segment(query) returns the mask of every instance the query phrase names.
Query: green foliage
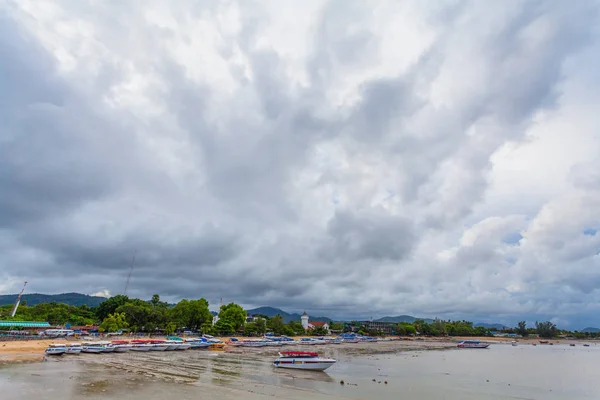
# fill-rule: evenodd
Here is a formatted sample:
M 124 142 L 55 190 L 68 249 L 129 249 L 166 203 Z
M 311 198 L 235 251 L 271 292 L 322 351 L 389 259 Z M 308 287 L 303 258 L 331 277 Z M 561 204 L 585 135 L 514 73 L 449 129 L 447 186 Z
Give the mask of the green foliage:
M 409 336 L 416 335 L 416 329 L 413 324 L 405 322 L 400 322 L 396 327 L 396 334 L 400 336 Z
M 274 334 L 279 335 L 284 334 L 284 330 L 285 326 L 284 321 L 282 316 L 278 314 L 270 319 L 267 324 L 267 326 Z
M 117 308 L 123 305 L 129 301 L 128 296 L 124 295 L 116 295 L 104 301 L 98 306 L 96 310 L 96 314 L 99 320 L 102 321 L 107 318 L 109 314 L 113 314 Z
M 515 330 L 516 333 L 523 336 L 524 337 L 528 336 L 529 334 L 528 330 L 526 326 L 526 321 L 519 321 Z
M 64 325 L 68 323 L 72 325 L 89 325 L 94 324 L 96 317 L 93 311 L 87 305 L 79 306 L 70 306 L 66 304 L 58 303 L 43 303 L 32 306 L 20 305 L 14 318 L 7 317 L 12 309 L 11 305 L 4 306 L 0 307 L 0 311 L 5 319 L 32 321 L 44 321 L 48 322 L 52 325 Z
M 235 331 L 244 325 L 247 315 L 246 311 L 239 305 L 235 303 L 231 303 L 222 306 L 219 313 L 219 321 L 223 320 L 227 322 L 232 326 L 234 331 Z
M 330 325 L 330 330 L 335 331 L 343 331 L 345 326 L 346 325 L 342 322 L 332 322 Z
M 192 330 L 199 330 L 202 325 L 211 321 L 212 321 L 212 315 L 208 308 L 208 302 L 202 298 L 197 300 L 190 300 L 184 299 L 175 305 L 171 311 L 172 319 L 177 325 L 177 327 L 186 327 Z
M 106 332 L 116 332 L 128 328 L 129 325 L 126 321 L 124 313 L 115 313 L 113 314 L 109 314 L 103 321 L 100 326 L 101 331 Z
M 287 324 L 287 325 L 292 332 L 293 330 L 293 334 L 289 334 L 287 335 L 294 336 L 298 336 L 306 334 L 306 332 L 303 327 L 300 321 L 292 321 Z
M 232 324 L 226 320 L 219 319 L 215 324 L 213 327 L 213 331 L 218 335 L 223 336 L 228 336 L 232 335 L 235 331 L 235 330 Z
M 537 322 L 537 320 L 535 324 L 536 326 L 536 331 L 540 338 L 552 338 L 557 336 L 558 335 L 558 331 L 556 325 L 549 321 L 543 322 Z
M 320 336 L 327 335 L 328 333 L 327 329 L 324 328 L 326 327 L 320 326 L 316 326 L 309 332 L 314 336 Z

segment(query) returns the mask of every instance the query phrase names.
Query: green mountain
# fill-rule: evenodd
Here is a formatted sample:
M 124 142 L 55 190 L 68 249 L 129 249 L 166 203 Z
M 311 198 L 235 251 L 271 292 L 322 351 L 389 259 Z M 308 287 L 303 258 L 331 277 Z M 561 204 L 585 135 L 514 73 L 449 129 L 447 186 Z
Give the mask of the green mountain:
M 26 301 L 26 304 L 31 306 L 42 303 L 51 303 L 49 302 L 63 303 L 74 306 L 87 305 L 91 307 L 97 306 L 107 298 L 97 296 L 93 296 L 77 293 L 66 293 L 53 295 L 33 293 L 34 294 L 23 294 L 21 301 Z M 17 294 L 12 294 L 8 295 L 0 295 L 0 305 L 14 304 L 18 296 Z

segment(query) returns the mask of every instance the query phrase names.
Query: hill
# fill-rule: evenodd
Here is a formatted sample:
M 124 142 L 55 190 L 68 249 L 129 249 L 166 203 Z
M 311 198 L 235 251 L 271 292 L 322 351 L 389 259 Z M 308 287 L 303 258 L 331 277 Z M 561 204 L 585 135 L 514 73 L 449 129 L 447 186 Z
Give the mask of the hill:
M 301 321 L 301 314 L 295 313 L 288 313 L 280 309 L 268 306 L 258 307 L 259 308 L 251 309 L 247 310 L 248 315 L 262 315 L 266 316 L 270 318 L 275 316 L 279 314 L 283 317 L 285 323 L 293 321 Z M 331 322 L 331 318 L 325 317 L 313 316 L 309 315 L 309 321 Z
M 403 322 L 412 323 L 417 319 L 421 319 L 408 315 L 402 315 L 398 316 L 388 316 L 384 317 L 374 320 L 374 322 L 385 322 L 398 323 Z M 432 319 L 424 318 L 423 317 L 423 321 L 427 323 L 432 323 L 433 321 Z
M 510 329 L 511 328 L 504 325 L 496 323 L 483 323 L 479 322 L 481 323 L 475 323 L 474 326 L 477 327 L 483 327 L 487 329 L 491 329 L 502 330 Z
M 74 306 L 87 305 L 91 307 L 97 306 L 107 298 L 97 296 L 93 296 L 77 293 L 66 293 L 53 295 L 34 293 L 32 294 L 24 294 L 22 297 L 22 301 L 24 301 L 30 306 L 42 303 L 51 303 L 49 302 L 63 303 Z M 0 305 L 12 304 L 16 301 L 18 294 L 11 294 L 9 295 L 0 295 Z
M 589 327 L 584 328 L 586 329 L 581 330 L 581 332 L 586 333 L 600 333 L 600 329 L 599 328 Z

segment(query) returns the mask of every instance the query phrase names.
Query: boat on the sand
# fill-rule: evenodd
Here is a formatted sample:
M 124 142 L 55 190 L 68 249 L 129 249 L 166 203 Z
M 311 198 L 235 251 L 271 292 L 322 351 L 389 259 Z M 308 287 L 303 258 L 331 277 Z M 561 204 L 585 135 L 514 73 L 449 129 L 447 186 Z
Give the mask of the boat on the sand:
M 66 344 L 66 346 L 67 349 L 65 354 L 80 354 L 82 350 L 82 348 L 81 344 L 77 343 L 70 343 Z
M 457 346 L 459 348 L 471 348 L 482 349 L 487 348 L 489 347 L 489 343 L 479 342 L 481 341 L 475 340 L 466 340 L 459 342 Z
M 66 344 L 50 344 L 46 350 L 45 349 L 45 353 L 46 355 L 59 356 L 64 354 L 67 352 L 67 348 Z
M 273 367 L 280 368 L 297 369 L 315 371 L 323 371 L 335 364 L 337 360 L 319 357 L 318 353 L 314 352 L 280 352 L 278 358 L 273 363 Z

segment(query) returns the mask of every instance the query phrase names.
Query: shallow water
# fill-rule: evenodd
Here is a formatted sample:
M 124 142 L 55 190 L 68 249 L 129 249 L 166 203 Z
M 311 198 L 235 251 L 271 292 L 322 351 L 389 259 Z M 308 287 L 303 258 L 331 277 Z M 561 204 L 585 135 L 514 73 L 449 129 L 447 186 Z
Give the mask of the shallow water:
M 339 348 L 319 348 L 320 353 L 337 358 L 339 362 L 325 373 L 273 369 L 270 364 L 276 351 L 249 352 L 245 354 L 215 353 L 203 351 L 66 356 L 40 363 L 0 368 L 0 398 L 4 400 L 109 399 L 261 399 L 266 398 L 301 399 L 363 399 L 367 398 L 388 399 L 596 399 L 600 398 L 600 373 L 598 369 L 600 346 L 583 347 L 555 346 L 527 346 L 492 345 L 486 350 L 467 349 L 461 350 L 416 351 L 370 355 L 353 355 Z

